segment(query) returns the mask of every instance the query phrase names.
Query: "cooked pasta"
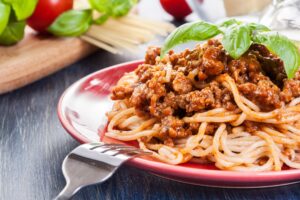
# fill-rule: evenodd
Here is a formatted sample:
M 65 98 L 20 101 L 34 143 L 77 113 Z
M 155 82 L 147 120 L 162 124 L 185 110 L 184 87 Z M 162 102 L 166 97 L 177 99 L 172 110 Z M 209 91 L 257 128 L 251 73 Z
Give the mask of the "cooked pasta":
M 223 170 L 246 171 L 260 171 L 281 170 L 284 165 L 293 168 L 300 168 L 299 152 L 300 136 L 300 74 L 297 72 L 295 79 L 288 80 L 283 71 L 283 62 L 261 45 L 252 45 L 249 51 L 240 58 L 235 60 L 228 56 L 218 40 L 210 40 L 206 44 L 198 45 L 194 50 L 186 50 L 177 54 L 172 51 L 162 59 L 159 58 L 160 48 L 149 48 L 145 58 L 145 63 L 140 65 L 135 71 L 125 74 L 113 89 L 111 98 L 115 101 L 112 111 L 106 114 L 109 120 L 106 136 L 125 141 L 137 140 L 141 149 L 152 152 L 153 157 L 170 164 L 178 164 L 193 161 L 205 163 L 214 163 L 216 167 Z M 269 64 L 277 67 L 278 71 L 270 71 Z

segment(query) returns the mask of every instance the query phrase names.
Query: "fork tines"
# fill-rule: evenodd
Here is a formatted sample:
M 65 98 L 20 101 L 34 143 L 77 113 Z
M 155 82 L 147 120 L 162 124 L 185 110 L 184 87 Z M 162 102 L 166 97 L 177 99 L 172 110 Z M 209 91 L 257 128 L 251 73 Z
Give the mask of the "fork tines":
M 141 149 L 136 148 L 136 147 L 124 145 L 124 144 L 103 143 L 91 143 L 89 149 L 91 150 L 95 150 L 98 152 L 108 154 L 112 156 L 118 155 L 119 154 L 123 154 L 131 156 L 138 155 L 150 155 L 151 153 L 152 152 L 147 152 Z

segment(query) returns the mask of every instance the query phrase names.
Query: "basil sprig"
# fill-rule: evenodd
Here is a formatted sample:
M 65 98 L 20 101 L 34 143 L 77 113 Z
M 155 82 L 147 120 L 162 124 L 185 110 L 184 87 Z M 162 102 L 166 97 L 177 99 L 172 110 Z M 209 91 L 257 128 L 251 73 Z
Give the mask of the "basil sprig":
M 91 9 L 87 10 L 73 10 L 62 13 L 50 26 L 48 29 L 49 32 L 57 36 L 64 36 L 62 37 L 71 36 L 78 36 L 86 32 L 89 28 L 92 23 L 97 24 L 102 24 L 107 21 L 111 17 L 115 18 L 123 16 L 127 14 L 130 10 L 137 2 L 137 0 L 89 0 L 90 6 L 91 4 Z M 98 11 L 101 15 L 100 17 L 94 20 L 92 18 L 92 11 L 94 10 Z
M 12 45 L 18 42 L 23 39 L 24 35 L 25 25 L 26 25 L 25 21 L 16 21 L 13 19 L 12 18 L 0 36 L 0 43 L 3 45 Z
M 242 24 L 242 22 L 238 21 L 235 19 L 231 19 L 227 20 L 218 25 L 218 27 L 223 33 L 226 29 L 227 28 L 231 27 L 229 26 L 234 26 Z
M 11 13 L 11 7 L 7 4 L 3 2 L 0 0 L 0 35 L 1 35 L 7 25 L 9 21 L 10 11 Z
M 288 77 L 289 78 L 293 78 L 295 73 L 296 73 L 300 65 L 300 57 L 299 50 L 295 44 L 290 40 L 287 37 L 280 35 L 276 32 L 265 32 L 263 33 L 259 33 L 255 35 L 254 34 L 253 40 L 254 42 L 265 45 L 272 53 L 277 55 L 283 60 L 284 64 L 285 71 Z
M 193 22 L 185 24 L 181 26 L 175 30 L 168 36 L 162 49 L 162 55 L 164 55 L 171 49 L 175 46 L 191 41 L 201 41 L 206 40 L 215 36 L 219 34 L 220 32 L 217 26 L 203 21 L 198 21 L 200 22 Z
M 39 0 L 0 0 L 0 45 L 11 45 L 16 43 L 23 39 L 24 36 L 25 24 L 26 26 L 25 19 L 31 16 L 34 11 L 35 8 L 38 1 Z
M 65 12 L 58 17 L 51 25 L 48 29 L 51 33 L 57 36 L 78 36 L 86 32 L 88 29 L 92 21 L 92 11 L 90 10 L 71 10 L 66 12 Z
M 111 13 L 111 16 L 116 18 L 117 17 L 125 16 L 137 2 L 137 0 L 112 0 L 110 1 L 111 7 L 110 5 L 111 10 L 112 11 L 107 13 Z
M 95 20 L 95 23 L 103 23 L 103 20 L 107 20 L 110 16 L 115 18 L 120 17 L 126 15 L 137 2 L 137 0 L 89 0 L 91 7 L 101 13 L 104 17 L 100 17 L 98 20 Z
M 2 0 L 6 3 L 11 5 L 15 13 L 17 20 L 20 21 L 24 20 L 29 17 L 31 16 L 34 11 L 35 8 L 38 1 L 39 0 Z
M 289 39 L 277 33 L 271 32 L 269 28 L 263 25 L 255 23 L 244 23 L 234 19 L 230 19 L 218 25 L 215 25 L 202 21 L 184 24 L 172 32 L 166 39 L 161 52 L 161 57 L 163 57 L 169 50 L 178 45 L 190 41 L 203 41 L 214 37 L 220 34 L 223 34 L 222 43 L 224 48 L 229 55 L 235 59 L 239 58 L 248 50 L 252 43 L 255 43 L 265 45 L 269 51 L 281 58 L 284 63 L 285 71 L 289 79 L 293 78 L 300 65 L 300 52 L 296 45 Z
M 104 23 L 108 20 L 110 16 L 108 14 L 104 14 L 102 15 L 93 21 L 93 23 L 100 25 Z
M 258 32 L 262 32 L 271 31 L 269 28 L 264 25 L 256 23 L 249 23 L 247 24 L 248 28 L 252 31 L 252 34 L 254 34 Z
M 222 41 L 222 43 L 224 47 L 231 56 L 236 59 L 238 58 L 246 52 L 249 48 L 251 44 L 250 28 L 245 25 L 239 25 L 231 28 L 226 31 L 225 32 Z
M 77 36 L 81 35 L 87 31 L 92 23 L 101 24 L 111 17 L 117 18 L 126 15 L 137 2 L 137 0 L 89 0 L 91 5 L 91 9 L 85 10 L 73 10 L 67 11 L 63 13 L 48 27 L 48 31 L 54 35 L 59 36 L 68 37 Z M 24 20 L 32 15 L 37 4 L 38 0 L 0 0 L 0 45 L 11 45 L 16 43 L 22 39 L 24 35 L 25 24 Z M 92 11 L 98 11 L 101 15 L 100 17 L 94 20 L 92 18 Z

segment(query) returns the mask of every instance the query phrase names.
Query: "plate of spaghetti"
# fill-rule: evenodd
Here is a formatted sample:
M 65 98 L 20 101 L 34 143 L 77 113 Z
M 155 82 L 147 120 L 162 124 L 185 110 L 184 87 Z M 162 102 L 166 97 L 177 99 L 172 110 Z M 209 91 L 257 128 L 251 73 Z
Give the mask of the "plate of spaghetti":
M 135 158 L 129 161 L 130 164 L 170 179 L 193 184 L 224 187 L 264 187 L 280 185 L 296 182 L 300 179 L 300 120 L 300 58 L 298 48 L 287 38 L 271 31 L 262 25 L 250 23 L 250 24 L 230 20 L 218 25 L 210 24 L 203 21 L 186 24 L 178 28 L 167 38 L 163 47 L 149 47 L 143 61 L 135 61 L 114 66 L 96 72 L 74 83 L 61 97 L 58 107 L 59 118 L 66 129 L 74 138 L 81 142 L 102 141 L 110 143 L 120 143 L 136 146 L 153 154 L 149 157 Z M 177 52 L 171 50 L 176 46 L 191 40 L 202 41 L 193 48 Z

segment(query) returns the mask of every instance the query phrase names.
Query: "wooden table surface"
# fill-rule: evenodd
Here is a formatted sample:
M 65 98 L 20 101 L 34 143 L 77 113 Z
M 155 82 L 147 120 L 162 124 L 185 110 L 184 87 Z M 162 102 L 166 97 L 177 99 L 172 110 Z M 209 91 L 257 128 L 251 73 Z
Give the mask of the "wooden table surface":
M 68 86 L 80 78 L 102 68 L 123 62 L 144 57 L 142 52 L 138 55 L 114 55 L 100 50 L 92 55 L 49 77 L 11 93 L 0 96 L 0 200 L 49 200 L 55 197 L 63 187 L 65 183 L 61 170 L 61 164 L 66 154 L 76 147 L 79 143 L 69 136 L 62 127 L 57 117 L 56 108 L 59 97 Z M 300 199 L 300 184 L 272 188 L 258 189 L 225 189 L 196 186 L 180 183 L 158 177 L 136 168 L 124 165 L 111 179 L 101 185 L 92 186 L 82 189 L 73 199 L 139 199 L 220 199 L 235 200 L 252 199 L 276 199 L 280 200 L 293 199 Z

